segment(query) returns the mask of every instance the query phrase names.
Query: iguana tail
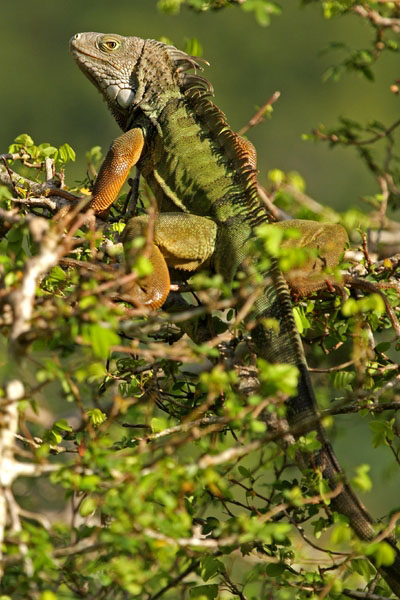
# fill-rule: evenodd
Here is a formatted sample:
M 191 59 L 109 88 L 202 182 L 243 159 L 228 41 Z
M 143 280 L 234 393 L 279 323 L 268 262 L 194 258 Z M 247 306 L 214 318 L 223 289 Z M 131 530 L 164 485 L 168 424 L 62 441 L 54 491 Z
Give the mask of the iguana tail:
M 315 398 L 307 368 L 302 343 L 295 324 L 288 287 L 275 262 L 267 275 L 272 279 L 261 298 L 256 303 L 252 316 L 256 316 L 259 323 L 251 332 L 258 354 L 270 362 L 278 362 L 296 365 L 299 370 L 298 393 L 288 401 L 288 420 L 295 433 L 299 435 L 315 429 L 322 448 L 315 454 L 302 454 L 299 462 L 307 468 L 318 468 L 333 491 L 341 484 L 342 490 L 330 500 L 333 509 L 348 518 L 351 527 L 361 540 L 369 542 L 376 539 L 375 522 L 347 482 L 342 469 L 320 422 Z M 400 598 L 400 551 L 393 536 L 387 536 L 383 540 L 392 547 L 395 553 L 394 562 L 388 566 L 380 566 L 374 564 L 393 592 Z M 279 324 L 279 331 L 266 328 L 262 322 L 266 318 L 276 319 Z

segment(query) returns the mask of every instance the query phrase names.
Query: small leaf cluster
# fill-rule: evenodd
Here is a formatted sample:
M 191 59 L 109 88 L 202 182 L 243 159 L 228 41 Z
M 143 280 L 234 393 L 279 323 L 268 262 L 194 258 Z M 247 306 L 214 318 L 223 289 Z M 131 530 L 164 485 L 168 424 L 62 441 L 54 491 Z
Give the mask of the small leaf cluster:
M 9 153 L 21 153 L 28 156 L 29 160 L 40 164 L 47 158 L 52 158 L 58 168 L 62 168 L 70 161 L 75 161 L 76 156 L 75 152 L 68 143 L 66 143 L 59 147 L 55 147 L 46 142 L 36 145 L 31 137 L 27 134 L 21 134 L 15 138 L 14 142 L 9 147 Z
M 248 12 L 253 14 L 257 22 L 262 26 L 269 26 L 271 21 L 271 16 L 278 15 L 282 12 L 279 4 L 271 0 L 158 0 L 157 7 L 163 12 L 170 14 L 179 14 L 182 5 L 198 12 L 202 12 L 210 10 L 218 10 L 230 6 L 239 6 L 244 12 Z

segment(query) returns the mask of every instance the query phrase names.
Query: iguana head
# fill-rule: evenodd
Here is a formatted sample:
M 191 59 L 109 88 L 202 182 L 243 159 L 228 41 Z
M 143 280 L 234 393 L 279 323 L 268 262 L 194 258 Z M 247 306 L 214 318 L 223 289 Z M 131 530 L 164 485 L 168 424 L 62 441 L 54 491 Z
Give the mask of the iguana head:
M 152 121 L 156 121 L 166 102 L 171 95 L 179 96 L 194 88 L 199 96 L 212 94 L 212 87 L 208 81 L 198 75 L 186 72 L 202 70 L 202 64 L 209 64 L 202 59 L 190 56 L 184 52 L 166 44 L 151 39 L 146 40 L 136 37 L 126 37 L 116 34 L 106 34 L 91 32 L 75 34 L 70 41 L 70 50 L 79 67 L 102 94 L 122 129 L 128 129 L 132 114 L 139 106 Z
M 103 95 L 119 122 L 121 121 L 123 114 L 128 112 L 134 104 L 135 96 L 139 86 L 136 70 L 137 65 L 145 44 L 143 39 L 135 37 L 124 37 L 117 34 L 103 34 L 94 32 L 76 33 L 70 40 L 70 49 L 73 57 L 83 72 Z

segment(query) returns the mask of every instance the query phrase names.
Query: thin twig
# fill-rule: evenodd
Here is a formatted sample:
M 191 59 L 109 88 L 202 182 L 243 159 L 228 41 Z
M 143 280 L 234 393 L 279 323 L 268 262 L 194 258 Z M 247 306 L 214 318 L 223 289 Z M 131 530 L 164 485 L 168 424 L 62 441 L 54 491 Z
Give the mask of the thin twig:
M 174 589 L 176 585 L 182 581 L 185 577 L 197 569 L 200 564 L 200 560 L 193 560 L 190 564 L 184 571 L 174 578 L 169 581 L 169 583 L 155 594 L 148 598 L 148 600 L 157 600 L 163 596 L 169 589 Z
M 248 122 L 248 123 L 241 128 L 238 132 L 239 135 L 243 135 L 251 128 L 255 126 L 264 121 L 264 114 L 268 107 L 270 106 L 278 100 L 281 94 L 279 91 L 275 91 L 272 95 L 260 108 L 253 116 Z

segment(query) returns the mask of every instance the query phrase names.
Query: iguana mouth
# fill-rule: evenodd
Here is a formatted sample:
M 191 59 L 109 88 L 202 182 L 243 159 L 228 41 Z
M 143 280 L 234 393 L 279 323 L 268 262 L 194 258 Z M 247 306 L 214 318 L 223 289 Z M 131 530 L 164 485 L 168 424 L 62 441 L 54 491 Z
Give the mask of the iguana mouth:
M 107 63 L 108 61 L 97 54 L 92 53 L 89 49 L 78 46 L 78 39 L 77 34 L 70 39 L 70 50 L 73 57 L 79 63 L 79 56 L 83 54 L 97 60 Z

